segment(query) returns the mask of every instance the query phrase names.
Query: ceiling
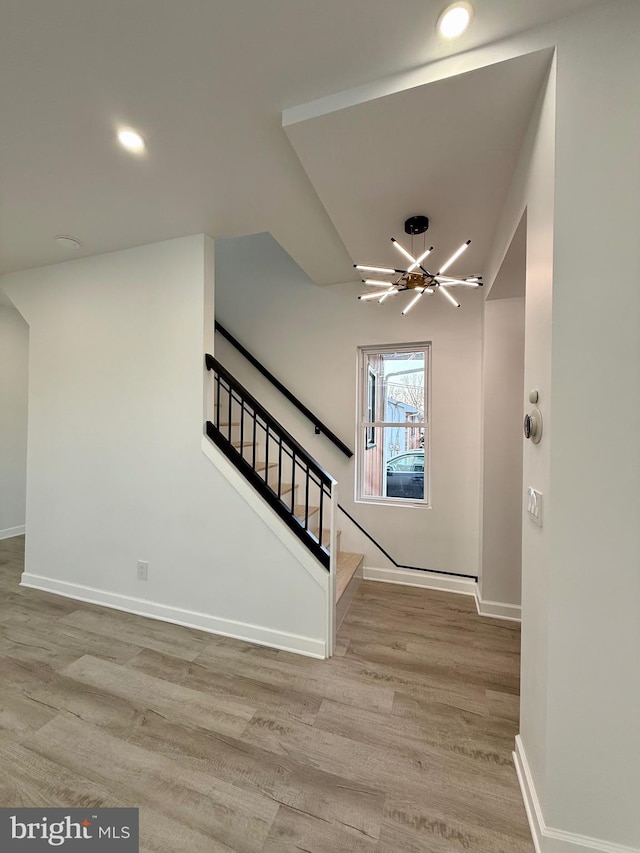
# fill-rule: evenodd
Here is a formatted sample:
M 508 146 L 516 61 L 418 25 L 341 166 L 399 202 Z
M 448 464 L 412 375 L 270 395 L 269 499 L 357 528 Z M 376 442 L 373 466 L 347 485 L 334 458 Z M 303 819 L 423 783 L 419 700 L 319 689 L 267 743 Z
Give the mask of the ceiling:
M 359 263 L 405 268 L 406 264 L 389 240 L 393 234 L 409 249 L 412 240 L 404 234 L 403 223 L 408 216 L 425 213 L 430 220 L 428 233 L 415 239 L 414 256 L 433 245 L 434 250 L 425 266 L 435 272 L 469 238 L 471 246 L 449 272 L 464 275 L 482 274 L 503 201 L 540 88 L 548 70 L 551 54 L 547 49 L 359 104 L 286 126 L 285 131 L 351 257 Z
M 199 232 L 225 238 L 268 230 L 319 284 L 352 278 L 350 251 L 370 259 L 409 213 L 424 212 L 432 217 L 435 240 L 437 218 L 452 216 L 442 201 L 452 189 L 461 154 L 445 132 L 432 141 L 428 130 L 437 106 L 452 95 L 433 87 L 368 105 L 366 118 L 385 128 L 385 108 L 399 121 L 403 110 L 417 107 L 423 130 L 412 113 L 412 134 L 429 138 L 428 162 L 439 170 L 443 191 L 409 195 L 393 172 L 412 164 L 387 156 L 386 169 L 378 169 L 381 152 L 368 148 L 355 183 L 339 179 L 340 167 L 329 145 L 322 165 L 321 152 L 304 143 L 318 187 L 313 186 L 282 127 L 282 110 L 497 40 L 593 3 L 589 0 L 476 0 L 476 17 L 469 33 L 452 46 L 438 42 L 433 25 L 445 2 L 427 0 L 253 0 L 91 0 L 0 0 L 0 272 L 17 270 Z M 146 139 L 148 150 L 144 159 L 130 156 L 114 141 L 117 126 L 135 126 Z M 377 221 L 367 237 L 366 221 L 354 228 L 355 211 L 364 207 L 360 192 L 379 198 L 378 207 L 387 207 L 387 222 Z M 479 262 L 485 237 L 477 217 L 455 221 L 455 240 L 478 236 Z M 502 115 L 498 128 L 511 156 L 522 118 Z M 527 90 L 538 72 L 529 68 L 517 85 L 494 81 L 511 92 Z M 61 233 L 79 238 L 81 248 L 72 255 L 53 241 Z M 342 132 L 363 120 L 356 107 L 342 115 Z M 442 223 L 442 245 L 450 249 L 451 234 Z M 454 97 L 469 97 L 485 79 Z M 388 155 L 391 140 L 386 134 L 382 146 Z

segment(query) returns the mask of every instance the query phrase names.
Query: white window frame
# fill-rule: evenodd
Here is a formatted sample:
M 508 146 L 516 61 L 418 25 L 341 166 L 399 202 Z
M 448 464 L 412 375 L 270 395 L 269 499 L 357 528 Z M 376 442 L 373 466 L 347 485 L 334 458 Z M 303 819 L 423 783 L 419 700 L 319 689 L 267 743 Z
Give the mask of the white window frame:
M 430 458 L 431 436 L 431 342 L 417 342 L 415 343 L 389 344 L 362 346 L 358 348 L 356 431 L 355 502 L 400 507 L 412 507 L 431 508 L 431 467 Z M 399 423 L 368 419 L 370 384 L 370 369 L 367 357 L 372 354 L 399 353 L 404 352 L 424 352 L 425 421 L 409 424 L 400 427 L 408 430 L 416 427 L 423 430 L 424 440 L 424 499 L 400 497 L 372 496 L 365 494 L 365 454 L 375 448 L 380 441 L 384 447 L 383 431 L 377 429 L 386 427 L 399 428 Z M 383 482 L 386 475 L 384 454 L 382 458 Z M 376 399 L 381 401 L 385 397 L 376 388 Z M 375 440 L 372 445 L 369 440 L 373 430 Z

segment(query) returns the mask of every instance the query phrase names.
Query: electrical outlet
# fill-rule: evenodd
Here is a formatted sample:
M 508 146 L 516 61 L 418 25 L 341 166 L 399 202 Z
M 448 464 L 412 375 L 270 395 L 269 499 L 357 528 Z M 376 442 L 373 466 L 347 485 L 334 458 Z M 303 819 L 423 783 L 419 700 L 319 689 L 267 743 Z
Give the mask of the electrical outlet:
M 148 581 L 148 562 L 140 560 L 137 564 L 137 579 L 140 581 Z

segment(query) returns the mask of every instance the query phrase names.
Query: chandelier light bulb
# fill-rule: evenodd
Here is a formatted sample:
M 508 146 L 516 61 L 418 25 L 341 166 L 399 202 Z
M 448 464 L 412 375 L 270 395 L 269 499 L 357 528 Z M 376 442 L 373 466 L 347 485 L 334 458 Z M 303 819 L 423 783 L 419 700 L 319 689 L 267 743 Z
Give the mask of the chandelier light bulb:
M 464 252 L 471 242 L 471 240 L 468 240 L 458 249 L 440 269 L 439 274 L 443 274 L 460 255 Z
M 444 286 L 440 285 L 439 290 L 455 307 L 459 308 L 460 305 Z
M 391 241 L 396 248 L 414 265 L 417 266 L 418 262 L 396 239 L 392 237 Z
M 439 281 L 443 286 L 458 285 L 472 287 L 480 287 L 480 282 L 476 279 L 464 279 L 466 280 L 452 278 L 448 277 L 439 276 Z
M 395 269 L 364 265 L 359 265 L 355 264 L 354 267 L 359 270 L 369 272 L 376 272 L 381 274 L 385 274 L 392 275 L 397 271 Z
M 416 295 L 412 300 L 405 308 L 402 312 L 402 315 L 406 315 L 415 305 L 423 295 L 424 291 L 419 291 Z
M 428 255 L 433 251 L 433 247 L 431 247 L 421 254 L 411 267 L 408 268 L 408 272 L 411 272 L 418 267 L 419 267 L 423 260 L 425 260 Z

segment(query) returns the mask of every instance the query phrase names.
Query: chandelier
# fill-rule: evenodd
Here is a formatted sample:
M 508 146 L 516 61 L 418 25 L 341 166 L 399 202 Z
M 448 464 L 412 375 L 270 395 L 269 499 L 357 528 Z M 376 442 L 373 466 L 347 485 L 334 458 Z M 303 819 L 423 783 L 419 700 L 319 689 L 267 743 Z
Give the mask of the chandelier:
M 413 252 L 413 241 L 416 236 L 425 234 L 429 226 L 429 219 L 425 216 L 419 215 L 408 218 L 404 223 L 405 233 L 411 236 L 411 253 L 394 236 L 390 239 L 395 247 L 410 263 L 407 269 L 389 268 L 354 263 L 355 268 L 362 272 L 376 277 L 363 279 L 363 284 L 377 288 L 385 288 L 381 291 L 368 291 L 358 296 L 360 300 L 376 300 L 380 303 L 399 293 L 411 290 L 413 297 L 402 311 L 403 316 L 407 314 L 425 294 L 432 294 L 437 290 L 455 307 L 461 307 L 459 303 L 450 292 L 449 288 L 461 286 L 478 288 L 483 284 L 481 275 L 453 277 L 445 275 L 450 266 L 460 257 L 470 244 L 471 240 L 466 241 L 435 273 L 430 272 L 423 263 L 433 250 L 433 246 L 425 249 L 426 241 L 423 237 L 423 251 L 416 257 Z M 383 275 L 387 278 L 377 278 Z

